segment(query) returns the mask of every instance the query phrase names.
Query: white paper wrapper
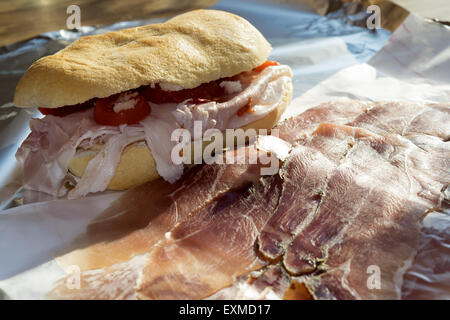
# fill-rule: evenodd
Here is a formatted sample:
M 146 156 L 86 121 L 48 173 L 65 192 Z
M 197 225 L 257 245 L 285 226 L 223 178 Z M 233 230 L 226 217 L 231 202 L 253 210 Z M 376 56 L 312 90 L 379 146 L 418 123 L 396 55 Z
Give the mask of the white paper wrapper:
M 272 58 L 291 66 L 295 72 L 294 85 L 296 98 L 284 116 L 289 117 L 325 101 L 346 98 L 374 101 L 379 100 L 399 100 L 437 102 L 448 102 L 450 90 L 450 48 L 444 44 L 450 43 L 450 31 L 442 26 L 428 22 L 411 15 L 391 38 L 382 50 L 367 64 L 359 62 L 366 60 L 388 36 L 388 32 L 380 31 L 371 35 L 366 29 L 355 30 L 339 20 L 333 21 L 311 13 L 295 12 L 274 6 L 261 12 L 247 3 L 234 1 L 230 3 L 218 3 L 217 8 L 235 12 L 247 18 L 259 28 L 274 45 Z M 40 299 L 65 272 L 57 266 L 52 257 L 54 251 L 64 247 L 85 229 L 86 224 L 112 202 L 121 193 L 100 194 L 80 200 L 58 200 L 34 203 L 6 210 L 0 213 L 0 288 L 6 297 L 14 299 Z M 294 23 L 298 19 L 304 19 L 289 28 L 277 28 L 277 24 Z M 329 30 L 309 30 L 308 25 L 319 28 L 323 27 Z M 337 71 L 338 72 L 318 85 L 314 85 Z M 272 17 L 271 24 L 260 21 Z M 441 221 L 425 219 L 426 222 Z
M 341 70 L 335 74 L 296 99 L 284 115 L 285 118 L 302 112 L 307 108 L 322 102 L 344 98 L 368 101 L 383 101 L 394 100 L 430 102 L 450 102 L 450 42 L 450 28 L 439 24 L 426 21 L 414 15 L 410 15 L 392 36 L 387 44 L 366 64 L 360 64 Z

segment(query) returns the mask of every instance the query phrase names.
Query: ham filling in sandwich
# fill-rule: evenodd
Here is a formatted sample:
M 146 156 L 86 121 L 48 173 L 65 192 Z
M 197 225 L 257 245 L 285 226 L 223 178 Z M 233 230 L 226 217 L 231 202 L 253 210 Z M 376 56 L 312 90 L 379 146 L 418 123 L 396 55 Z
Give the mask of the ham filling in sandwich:
M 38 107 L 44 118 L 30 120 L 31 132 L 17 152 L 16 158 L 23 165 L 24 188 L 76 199 L 92 192 L 126 189 L 160 177 L 172 183 L 182 175 L 184 166 L 171 160 L 172 150 L 178 142 L 171 139 L 172 133 L 179 128 L 187 129 L 194 137 L 194 122 L 201 123 L 201 130 L 216 129 L 220 130 L 244 128 L 269 129 L 277 122 L 292 97 L 292 73 L 289 67 L 266 59 L 270 52 L 270 46 L 261 34 L 245 20 L 229 13 L 213 10 L 196 10 L 176 17 L 165 23 L 123 30 L 95 36 L 83 37 L 54 55 L 40 59 L 29 68 L 16 88 L 15 104 L 20 107 Z

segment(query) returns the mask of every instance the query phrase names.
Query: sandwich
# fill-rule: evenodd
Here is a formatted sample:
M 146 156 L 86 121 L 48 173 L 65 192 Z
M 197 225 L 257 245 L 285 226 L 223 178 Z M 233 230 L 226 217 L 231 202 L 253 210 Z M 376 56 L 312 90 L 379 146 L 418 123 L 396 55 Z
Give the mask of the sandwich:
M 173 182 L 182 175 L 185 165 L 172 161 L 171 153 L 176 143 L 171 137 L 176 128 L 192 131 L 194 122 L 201 122 L 203 131 L 213 128 L 223 131 L 227 129 L 270 129 L 276 124 L 292 97 L 292 72 L 288 66 L 267 60 L 272 47 L 256 28 L 243 18 L 230 13 L 214 10 L 196 10 L 174 17 L 166 22 L 90 36 L 84 36 L 56 54 L 41 58 L 30 66 L 17 85 L 14 100 L 15 106 L 26 108 L 37 107 L 44 117 L 29 120 L 31 132 L 16 153 L 16 157 L 23 168 L 23 182 L 24 188 L 70 198 L 79 198 L 93 192 L 108 190 L 124 190 L 158 178 Z

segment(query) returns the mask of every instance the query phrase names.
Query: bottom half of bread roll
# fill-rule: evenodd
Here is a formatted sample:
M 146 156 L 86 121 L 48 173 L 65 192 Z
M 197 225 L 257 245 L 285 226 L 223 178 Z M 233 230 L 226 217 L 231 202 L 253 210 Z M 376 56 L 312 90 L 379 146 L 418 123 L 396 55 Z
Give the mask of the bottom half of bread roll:
M 159 177 L 155 160 L 150 149 L 146 143 L 142 141 L 127 146 L 122 153 L 119 163 L 116 167 L 114 174 L 107 188 L 109 190 L 125 190 L 152 180 L 158 179 Z M 279 120 L 284 111 L 291 101 L 292 95 L 292 87 L 290 84 L 283 94 L 283 98 L 277 106 L 269 114 L 240 128 L 244 130 L 250 129 L 256 129 L 254 130 L 265 129 L 270 130 Z M 101 145 L 96 145 L 87 150 L 82 149 L 78 149 L 76 155 L 70 162 L 68 168 L 71 173 L 78 177 L 82 176 L 90 160 L 92 160 L 101 148 Z M 210 142 L 203 142 L 204 149 Z M 226 137 L 222 140 L 226 143 Z

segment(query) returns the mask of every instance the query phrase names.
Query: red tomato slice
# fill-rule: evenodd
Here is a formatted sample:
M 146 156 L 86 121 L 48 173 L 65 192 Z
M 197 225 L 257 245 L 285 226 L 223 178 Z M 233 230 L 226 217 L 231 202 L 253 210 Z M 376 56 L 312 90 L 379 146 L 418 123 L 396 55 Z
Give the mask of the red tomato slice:
M 103 125 L 116 126 L 123 124 L 136 124 L 146 118 L 151 113 L 151 109 L 144 97 L 140 94 L 132 98 L 136 101 L 134 108 L 124 110 L 117 112 L 114 111 L 113 107 L 119 97 L 124 94 L 129 94 L 130 92 L 125 93 L 117 94 L 110 97 L 98 99 L 95 104 L 94 113 L 94 120 L 98 123 Z
M 192 89 L 185 89 L 177 91 L 164 91 L 157 83 L 154 88 L 148 86 L 140 87 L 140 92 L 147 100 L 157 104 L 166 103 L 179 103 L 188 99 L 192 99 L 196 101 L 204 102 L 209 101 L 220 101 L 225 95 L 225 90 L 219 86 L 220 82 L 225 80 L 230 81 L 234 81 L 238 75 L 232 77 L 224 78 L 206 83 Z M 269 60 L 252 70 L 259 73 L 269 66 L 278 65 L 278 62 Z
M 188 99 L 201 99 L 212 100 L 216 98 L 221 97 L 224 93 L 223 89 L 220 87 L 216 81 L 212 81 L 204 84 L 192 89 L 185 89 L 177 91 L 163 91 L 157 83 L 153 89 L 149 86 L 141 87 L 141 93 L 147 100 L 157 104 L 166 103 L 179 103 Z
M 253 71 L 260 72 L 264 70 L 266 68 L 270 66 L 274 66 L 279 65 L 279 63 L 275 61 L 266 60 L 268 61 L 265 62 L 261 65 L 253 69 Z
M 63 117 L 69 114 L 81 111 L 94 106 L 94 102 L 93 100 L 89 100 L 89 101 L 82 103 L 74 105 L 65 106 L 57 108 L 38 108 L 39 111 L 44 115 L 51 115 L 61 117 Z

